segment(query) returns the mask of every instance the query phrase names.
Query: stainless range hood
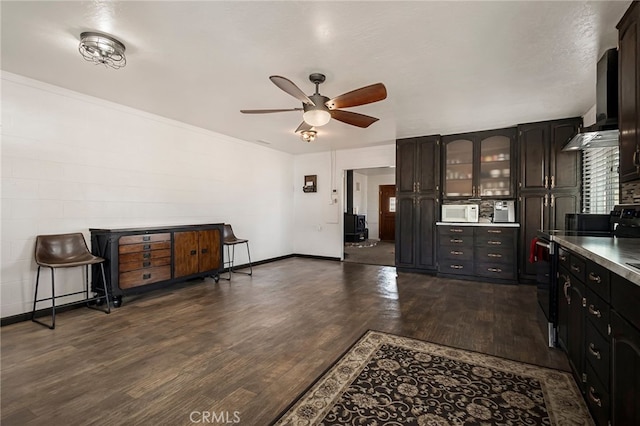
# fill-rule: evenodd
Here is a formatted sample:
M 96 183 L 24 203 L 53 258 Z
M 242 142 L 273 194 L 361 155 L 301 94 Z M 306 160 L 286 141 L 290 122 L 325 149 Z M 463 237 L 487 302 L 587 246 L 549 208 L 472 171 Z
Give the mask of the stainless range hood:
M 618 124 L 618 52 L 616 48 L 612 48 L 607 51 L 598 62 L 597 66 L 596 103 L 596 123 L 591 126 L 585 128 L 567 143 L 562 150 L 578 150 L 607 147 L 618 146 L 619 133 Z

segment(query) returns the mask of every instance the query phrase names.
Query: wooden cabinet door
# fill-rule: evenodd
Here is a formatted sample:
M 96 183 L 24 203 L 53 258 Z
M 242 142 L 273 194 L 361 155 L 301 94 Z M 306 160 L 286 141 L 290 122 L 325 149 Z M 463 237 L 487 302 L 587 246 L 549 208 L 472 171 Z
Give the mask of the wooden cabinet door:
M 549 178 L 548 166 L 549 148 L 549 125 L 545 123 L 532 123 L 518 126 L 518 142 L 520 157 L 520 172 L 519 185 L 521 190 L 535 190 L 539 191 L 547 189 Z
M 411 194 L 414 192 L 416 183 L 416 162 L 415 158 L 416 152 L 416 142 L 418 138 L 409 138 L 398 140 L 396 146 L 396 182 L 397 194 L 398 196 Z
M 552 192 L 549 197 L 549 204 L 550 212 L 548 224 L 543 229 L 565 230 L 565 217 L 567 213 L 578 213 L 581 211 L 580 202 L 580 197 L 578 193 L 568 193 Z
M 417 261 L 417 267 L 424 269 L 436 269 L 436 242 L 435 227 L 436 217 L 439 206 L 438 200 L 430 197 L 419 197 L 417 200 L 417 209 L 415 229 L 415 233 L 417 237 L 416 243 Z
M 584 372 L 585 352 L 586 347 L 585 342 L 585 321 L 586 291 L 584 285 L 578 281 L 575 277 L 570 277 L 571 283 L 567 291 L 569 297 L 567 317 L 568 321 L 567 330 L 567 349 L 569 361 L 576 377 L 576 382 L 584 394 L 585 391 L 583 377 Z
M 611 406 L 612 425 L 640 425 L 640 420 L 640 373 L 640 331 L 620 316 L 617 312 L 612 311 L 611 318 Z
M 216 229 L 212 229 L 210 230 L 202 230 L 198 232 L 199 260 L 199 267 L 198 272 L 204 272 L 218 269 L 220 265 L 220 232 Z
M 618 24 L 619 34 L 619 118 L 620 132 L 619 143 L 620 151 L 620 162 L 619 166 L 621 183 L 631 181 L 640 178 L 640 46 L 640 7 L 637 2 L 632 4 L 620 23 Z
M 569 272 L 563 268 L 559 268 L 558 274 L 557 295 L 558 304 L 557 321 L 557 339 L 559 347 L 568 353 L 568 336 L 569 314 L 568 287 L 570 286 L 571 280 Z
M 430 136 L 428 137 L 419 138 L 416 144 L 416 156 L 417 192 L 423 195 L 434 195 L 439 189 L 438 180 L 439 182 L 440 165 L 439 136 Z
M 186 231 L 182 232 L 174 232 L 174 278 L 195 274 L 199 272 L 198 240 L 198 231 Z
M 562 151 L 562 149 L 570 139 L 578 133 L 582 118 L 555 121 L 550 124 L 551 149 L 549 163 L 549 183 L 548 188 L 552 190 L 556 190 L 579 189 L 581 184 L 581 153 L 578 151 Z
M 414 196 L 397 197 L 396 228 L 396 266 L 401 267 L 415 267 L 416 260 L 415 251 L 415 232 L 414 227 L 415 219 Z

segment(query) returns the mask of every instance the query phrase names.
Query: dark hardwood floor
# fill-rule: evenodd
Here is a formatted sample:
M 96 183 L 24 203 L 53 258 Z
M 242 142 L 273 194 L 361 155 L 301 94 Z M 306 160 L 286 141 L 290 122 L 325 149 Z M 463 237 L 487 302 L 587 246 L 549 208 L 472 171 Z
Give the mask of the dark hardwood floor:
M 267 425 L 369 328 L 550 367 L 568 370 L 566 358 L 559 350 L 547 348 L 536 318 L 535 288 L 443 279 L 417 274 L 396 274 L 396 268 L 300 258 L 292 258 L 254 267 L 253 277 L 235 274 L 231 282 L 196 281 L 145 295 L 126 298 L 123 306 L 109 315 L 85 308 L 59 314 L 54 332 L 29 321 L 1 328 L 1 425 L 187 425 L 202 419 L 202 413 L 228 413 L 231 421 L 236 411 L 242 425 Z

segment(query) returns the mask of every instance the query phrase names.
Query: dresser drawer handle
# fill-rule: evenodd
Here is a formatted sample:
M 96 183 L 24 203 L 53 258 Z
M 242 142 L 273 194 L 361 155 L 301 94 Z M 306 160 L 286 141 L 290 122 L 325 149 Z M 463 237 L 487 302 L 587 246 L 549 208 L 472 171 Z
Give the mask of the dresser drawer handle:
M 208 251 L 208 249 L 206 248 L 202 249 L 201 252 L 202 254 L 206 254 Z
M 149 236 L 143 236 L 142 241 L 150 241 L 151 239 L 151 237 Z
M 489 242 L 488 240 L 488 244 L 493 245 L 500 245 L 503 243 L 500 241 L 494 241 L 490 240 Z
M 502 272 L 502 269 L 498 268 L 488 268 L 487 270 L 491 272 L 495 272 L 499 273 Z
M 462 265 L 450 265 L 450 268 L 453 269 L 462 269 L 465 267 Z
M 581 269 L 573 264 L 571 264 L 571 268 L 574 272 L 578 272 L 578 274 L 581 270 Z
M 594 403 L 599 407 L 601 407 L 602 406 L 601 399 L 595 396 L 595 390 L 594 388 L 590 386 L 589 389 L 588 393 L 589 397 L 593 403 Z
M 602 315 L 601 314 L 600 310 L 596 309 L 593 304 L 590 304 L 588 308 L 589 313 L 597 317 L 597 318 L 601 318 Z
M 457 233 L 462 233 L 463 231 L 463 229 L 455 228 L 450 228 L 450 232 Z
M 590 343 L 588 348 L 590 353 L 595 357 L 597 358 L 595 359 L 601 360 L 601 356 L 600 351 L 596 350 L 595 347 L 594 343 Z
M 450 239 L 450 242 L 453 243 L 461 243 L 464 241 L 461 239 Z
M 149 250 L 151 249 L 151 245 L 150 244 L 146 244 L 144 245 L 143 246 L 143 250 Z
M 588 277 L 590 281 L 593 281 L 597 283 L 601 283 L 601 281 L 602 281 L 600 276 L 595 274 L 591 272 L 590 272 Z
M 567 261 L 567 257 L 564 255 L 560 255 L 559 257 L 560 261 L 564 262 Z
M 142 263 L 143 267 L 148 267 L 152 264 L 151 263 L 150 261 L 146 261 Z
M 191 250 L 190 253 L 190 255 L 195 255 L 197 254 L 197 250 Z
M 143 256 L 144 259 L 149 259 L 151 257 L 151 253 L 144 253 Z
M 487 256 L 493 258 L 501 258 L 502 256 L 501 254 L 493 253 L 488 253 Z
M 450 254 L 455 255 L 461 255 L 464 253 L 461 251 L 452 250 L 451 252 L 450 250 Z
M 491 230 L 491 229 L 486 232 L 496 234 L 501 234 L 502 232 L 502 230 Z
M 152 278 L 151 277 L 151 273 L 147 273 L 149 274 L 144 274 L 143 277 L 144 280 Z

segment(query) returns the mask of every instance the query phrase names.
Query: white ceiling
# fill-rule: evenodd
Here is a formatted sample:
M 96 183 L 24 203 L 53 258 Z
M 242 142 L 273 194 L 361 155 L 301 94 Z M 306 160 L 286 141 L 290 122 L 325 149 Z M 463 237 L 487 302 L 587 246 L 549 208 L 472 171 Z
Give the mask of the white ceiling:
M 265 141 L 273 148 L 295 154 L 389 143 L 400 137 L 463 132 L 510 126 L 524 122 L 584 115 L 595 103 L 596 62 L 605 50 L 617 45 L 616 25 L 631 1 L 482 2 L 478 1 L 435 2 L 221 1 L 42 1 L 2 1 L 2 69 L 255 143 Z M 254 115 L 240 114 L 239 109 L 294 108 L 302 105 L 269 81 L 270 74 L 291 78 L 307 95 L 314 92 L 307 75 L 320 71 L 328 77 L 319 92 L 330 98 L 366 85 L 383 81 L 389 94 L 385 101 L 349 109 L 381 119 L 365 130 L 333 120 L 319 130 L 318 138 L 311 144 L 303 142 L 293 132 L 302 120 L 301 112 Z M 101 31 L 115 36 L 126 45 L 127 66 L 117 71 L 85 62 L 76 49 L 82 31 Z

